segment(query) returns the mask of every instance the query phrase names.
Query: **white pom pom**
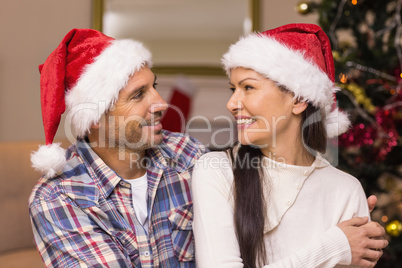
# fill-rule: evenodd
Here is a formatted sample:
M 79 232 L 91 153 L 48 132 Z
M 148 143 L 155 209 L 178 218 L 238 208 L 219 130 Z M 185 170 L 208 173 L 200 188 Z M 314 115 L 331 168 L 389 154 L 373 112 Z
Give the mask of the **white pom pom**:
M 38 151 L 31 153 L 31 162 L 33 167 L 38 171 L 43 173 L 46 178 L 50 178 L 56 175 L 61 173 L 66 162 L 65 153 L 66 151 L 60 147 L 60 142 L 55 144 L 45 145 L 39 147 Z
M 350 122 L 346 113 L 338 110 L 338 108 L 336 108 L 336 109 L 329 113 L 326 118 L 325 123 L 326 130 L 327 132 L 327 136 L 330 138 L 335 137 L 347 131 L 351 123 Z

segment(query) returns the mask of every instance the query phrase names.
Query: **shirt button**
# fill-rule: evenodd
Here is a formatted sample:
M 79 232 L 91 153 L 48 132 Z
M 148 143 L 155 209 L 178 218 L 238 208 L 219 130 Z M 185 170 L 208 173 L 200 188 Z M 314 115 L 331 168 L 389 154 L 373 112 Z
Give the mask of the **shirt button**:
M 127 185 L 126 184 L 124 181 L 120 181 L 120 183 L 119 184 L 123 186 Z
M 301 184 L 297 183 L 295 186 L 296 189 L 299 190 L 301 189 Z
M 286 203 L 287 206 L 290 206 L 292 204 L 291 200 L 287 200 Z
M 150 254 L 149 251 L 146 251 L 142 254 L 147 257 L 151 255 Z
M 305 177 L 306 176 L 309 174 L 309 170 L 305 170 L 304 173 Z
M 188 223 L 189 226 L 192 226 L 193 222 L 190 220 Z

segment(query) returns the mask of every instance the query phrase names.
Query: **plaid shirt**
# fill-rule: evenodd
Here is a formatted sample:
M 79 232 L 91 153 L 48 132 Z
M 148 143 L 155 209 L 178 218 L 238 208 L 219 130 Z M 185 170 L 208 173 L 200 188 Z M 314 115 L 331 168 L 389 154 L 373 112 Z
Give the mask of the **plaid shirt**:
M 147 169 L 149 230 L 145 230 L 136 217 L 132 203 L 131 186 L 120 177 L 99 158 L 84 140 L 79 140 L 66 151 L 67 163 L 62 174 L 51 179 L 40 178 L 29 199 L 29 209 L 36 243 L 46 267 L 191 267 L 195 267 L 194 247 L 192 229 L 192 202 L 190 184 L 191 174 L 196 160 L 206 151 L 205 147 L 196 140 L 181 134 L 164 131 L 164 141 L 161 146 L 147 150 L 148 165 Z

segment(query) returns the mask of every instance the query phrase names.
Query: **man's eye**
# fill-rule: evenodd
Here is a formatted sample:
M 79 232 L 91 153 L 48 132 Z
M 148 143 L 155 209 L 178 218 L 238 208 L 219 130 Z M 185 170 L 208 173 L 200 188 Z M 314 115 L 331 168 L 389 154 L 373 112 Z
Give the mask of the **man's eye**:
M 133 99 L 139 99 L 143 97 L 143 91 L 140 91 L 131 98 Z
M 254 89 L 254 87 L 247 85 L 244 87 L 246 90 Z
M 157 89 L 156 88 L 158 84 L 158 83 L 155 82 L 153 85 L 153 88 Z
M 231 87 L 228 89 L 234 93 L 235 91 L 235 87 Z

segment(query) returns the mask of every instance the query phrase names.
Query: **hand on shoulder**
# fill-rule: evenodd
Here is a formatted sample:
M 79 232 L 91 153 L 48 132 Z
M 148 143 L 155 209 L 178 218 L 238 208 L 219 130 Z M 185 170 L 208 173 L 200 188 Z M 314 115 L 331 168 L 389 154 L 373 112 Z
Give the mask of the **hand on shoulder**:
M 345 234 L 348 240 L 351 250 L 352 256 L 352 260 L 351 265 L 357 265 L 363 267 L 374 267 L 382 255 L 382 249 L 388 245 L 388 241 L 384 238 L 385 232 L 384 228 L 376 222 L 369 222 L 367 217 L 357 217 L 352 219 L 341 222 L 338 226 Z

